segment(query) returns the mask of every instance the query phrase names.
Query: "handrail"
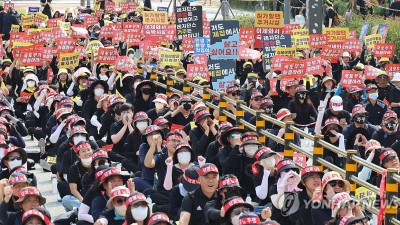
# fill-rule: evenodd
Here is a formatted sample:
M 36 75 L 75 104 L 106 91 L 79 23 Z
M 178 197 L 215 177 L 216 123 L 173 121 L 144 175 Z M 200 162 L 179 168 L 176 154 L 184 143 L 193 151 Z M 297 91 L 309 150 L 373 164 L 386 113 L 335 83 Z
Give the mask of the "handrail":
M 165 84 L 163 84 L 157 81 L 153 81 L 154 85 L 155 83 L 156 85 L 166 89 L 167 87 L 167 85 Z
M 321 139 L 317 141 L 319 142 L 318 143 L 323 146 L 323 147 L 328 149 L 338 154 L 340 154 L 345 157 L 347 156 L 347 153 L 344 151 L 329 143 Z
M 206 91 L 211 94 L 215 96 L 220 97 L 220 94 L 219 93 L 212 90 L 213 89 L 206 88 Z M 189 81 L 188 83 L 190 83 Z
M 352 180 L 357 184 L 358 184 L 362 186 L 366 186 L 367 189 L 369 189 L 375 193 L 379 195 L 380 193 L 380 189 L 377 187 L 365 181 L 360 179 L 357 177 L 353 175 L 349 178 Z
M 355 155 L 352 155 L 352 159 L 357 163 L 367 167 L 376 172 L 380 174 L 382 174 L 383 168 L 376 165 L 372 163 L 367 163 L 369 162 Z
M 392 176 L 393 180 L 394 180 L 398 183 L 400 183 L 400 176 L 396 174 L 392 174 L 394 175 Z
M 256 115 L 256 111 L 252 109 L 251 108 L 244 105 L 240 105 L 241 108 L 245 111 L 249 113 L 250 113 L 255 116 Z
M 284 127 L 285 125 L 285 123 L 281 121 L 275 119 L 264 114 L 261 114 L 260 117 L 265 120 L 281 127 Z
M 248 122 L 243 119 L 241 119 L 238 121 L 247 127 L 254 131 L 256 131 L 256 126 L 255 126 L 252 124 Z
M 219 110 L 219 107 L 209 102 L 206 102 L 205 105 L 209 107 L 214 109 L 215 110 Z
M 229 112 L 230 111 L 224 110 L 222 112 L 229 117 L 233 119 L 236 119 L 236 116 Z
M 392 217 L 391 219 L 390 217 L 390 222 L 396 225 L 400 225 L 400 221 Z
M 316 160 L 324 166 L 330 169 L 331 170 L 338 172 L 343 176 L 345 176 L 346 172 L 346 171 L 328 162 L 322 158 L 319 158 Z
M 289 143 L 291 144 L 289 146 L 295 150 L 303 154 L 307 157 L 309 158 L 313 158 L 313 155 L 308 151 L 304 150 L 300 147 L 293 143 Z
M 354 197 L 355 199 L 359 200 L 359 202 L 360 206 L 361 206 L 368 211 L 374 214 L 378 214 L 379 212 L 379 210 L 378 209 L 374 207 L 364 203 L 364 202 L 359 199 Z
M 223 99 L 232 104 L 235 104 L 236 106 L 236 101 L 232 99 L 227 97 L 228 96 L 224 96 Z
M 275 136 L 269 132 L 265 130 L 261 130 L 260 133 L 277 142 L 281 144 L 284 144 L 284 139 L 280 138 L 276 136 Z
M 311 135 L 296 127 L 292 125 L 289 128 L 295 133 L 302 135 L 302 136 L 307 138 L 311 140 L 314 140 L 314 137 Z

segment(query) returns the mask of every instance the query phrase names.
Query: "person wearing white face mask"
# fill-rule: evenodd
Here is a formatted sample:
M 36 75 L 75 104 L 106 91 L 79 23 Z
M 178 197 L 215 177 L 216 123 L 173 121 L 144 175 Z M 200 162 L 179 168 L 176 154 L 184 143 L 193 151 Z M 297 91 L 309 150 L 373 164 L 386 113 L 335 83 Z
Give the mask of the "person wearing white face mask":
M 252 212 L 254 209 L 252 205 L 248 203 L 244 202 L 244 200 L 240 197 L 235 197 L 237 196 L 229 198 L 225 201 L 223 208 L 224 214 L 225 225 L 239 225 L 239 218 L 242 214 L 250 212 Z M 257 221 L 260 221 L 259 217 Z
M 82 180 L 82 187 L 85 191 L 90 189 L 93 186 L 96 179 L 96 175 L 95 171 L 101 166 L 105 166 L 108 167 L 111 165 L 111 161 L 106 151 L 102 149 L 96 149 L 93 153 L 92 157 L 91 168 L 88 172 L 83 175 Z
M 168 103 L 167 104 L 168 97 L 164 94 L 158 94 L 155 100 L 153 100 L 154 104 L 155 104 L 155 108 L 148 111 L 148 115 L 151 120 L 154 121 L 160 116 L 163 116 L 159 114 L 162 111 L 167 107 Z
M 25 120 L 25 115 L 24 113 L 28 110 L 32 111 L 32 107 L 34 98 L 32 95 L 38 90 L 37 84 L 39 83 L 38 78 L 33 74 L 28 74 L 20 85 L 19 83 L 18 86 L 21 85 L 22 87 L 19 92 L 17 88 L 18 97 L 19 96 L 15 101 L 14 107 L 15 113 L 16 116 Z
M 378 130 L 382 121 L 382 118 L 384 114 L 387 110 L 387 105 L 382 101 L 378 99 L 379 95 L 378 87 L 373 84 L 369 84 L 365 89 L 368 99 L 367 99 L 362 102 L 361 103 L 365 109 L 368 113 L 368 120 L 371 124 L 376 126 Z
M 77 156 L 79 160 L 70 167 L 68 175 L 68 181 L 71 192 L 71 195 L 67 195 L 62 198 L 62 203 L 66 211 L 71 211 L 74 207 L 79 208 L 85 194 L 87 190 L 83 190 L 82 181 L 81 177 L 88 171 L 91 166 L 92 158 L 93 153 L 90 144 L 87 142 L 80 142 L 79 144 L 74 146 L 73 149 Z
M 5 170 L 1 171 L 0 177 L 3 178 L 8 178 L 10 175 L 10 171 L 14 169 L 16 167 L 21 166 L 26 163 L 27 159 L 27 155 L 26 151 L 22 148 L 21 148 L 15 146 L 7 148 L 4 152 L 4 157 L 2 157 L 1 162 L 1 167 L 4 168 L 8 168 Z
M 86 125 L 90 136 L 94 136 L 97 141 L 98 132 L 97 127 L 93 126 L 91 123 L 91 119 L 97 109 L 97 105 L 101 98 L 103 94 L 107 94 L 108 92 L 108 85 L 106 81 L 100 80 L 95 80 L 90 86 L 89 91 L 88 89 L 89 97 L 84 104 L 82 109 L 83 115 L 87 123 Z M 82 94 L 81 97 L 83 101 L 84 99 L 82 98 Z M 82 93 L 83 91 L 79 92 Z
M 111 192 L 111 196 L 109 200 L 107 202 L 107 207 L 108 209 L 103 212 L 99 215 L 99 219 L 93 224 L 95 225 L 121 225 L 125 222 L 125 218 L 127 210 L 126 200 L 129 196 L 131 191 L 127 188 L 123 186 L 119 186 L 114 188 Z
M 125 221 L 126 219 L 126 224 L 130 224 L 135 223 L 138 225 L 146 225 L 149 223 L 150 215 L 150 211 L 151 211 L 146 201 L 146 196 L 139 192 L 134 192 L 127 198 L 126 203 L 127 208 L 126 210 Z
M 132 104 L 133 104 L 134 101 L 136 97 L 136 89 L 137 87 L 144 79 L 143 75 L 138 74 L 134 76 L 133 75 L 133 79 L 131 79 L 130 87 L 129 88 L 132 92 L 126 95 L 125 94 L 126 102 Z

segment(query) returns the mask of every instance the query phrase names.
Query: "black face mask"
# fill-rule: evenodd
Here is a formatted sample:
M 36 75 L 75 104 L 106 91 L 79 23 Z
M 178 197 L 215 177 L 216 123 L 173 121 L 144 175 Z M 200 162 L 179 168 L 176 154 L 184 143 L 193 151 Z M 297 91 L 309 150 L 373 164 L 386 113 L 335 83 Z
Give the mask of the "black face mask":
M 236 192 L 224 192 L 225 199 L 228 199 L 235 196 L 241 196 Z
M 355 122 L 359 124 L 364 124 L 366 120 L 366 117 L 362 116 L 358 116 L 360 117 L 355 118 Z
M 297 96 L 296 97 L 300 100 L 305 100 L 307 98 L 307 94 L 305 93 L 300 93 L 295 95 Z
M 336 135 L 331 132 L 333 130 L 337 132 L 338 133 L 340 132 L 336 129 L 331 129 L 329 130 L 328 130 L 326 134 L 330 137 L 336 137 Z
M 149 88 L 142 88 L 142 93 L 148 95 L 151 93 L 151 89 Z
M 252 71 L 252 69 L 250 68 L 244 68 L 244 72 L 247 73 L 253 72 Z
M 164 132 L 164 135 L 168 134 L 170 131 L 170 129 L 169 128 L 165 128 L 161 130 Z
M 265 113 L 268 114 L 272 114 L 273 112 L 273 108 L 265 108 Z
M 121 111 L 119 107 L 114 110 L 117 115 L 121 115 Z
M 385 126 L 387 130 L 392 131 L 396 130 L 396 129 L 398 125 L 396 122 L 392 121 L 391 122 L 385 123 Z
M 190 110 L 191 106 L 187 103 L 183 105 L 183 107 L 186 111 Z

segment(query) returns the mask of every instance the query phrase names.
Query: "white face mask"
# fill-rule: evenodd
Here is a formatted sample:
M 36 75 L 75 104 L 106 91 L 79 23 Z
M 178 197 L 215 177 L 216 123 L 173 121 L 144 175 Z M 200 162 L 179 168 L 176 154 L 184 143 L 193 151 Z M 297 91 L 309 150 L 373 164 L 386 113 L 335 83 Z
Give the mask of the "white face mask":
M 140 83 L 141 82 L 137 82 L 135 84 L 134 82 L 134 87 L 136 90 L 137 87 Z
M 100 75 L 100 80 L 105 81 L 109 80 L 108 79 L 107 75 Z
M 89 158 L 83 159 L 81 159 L 81 161 L 83 164 L 87 166 L 91 164 L 92 160 L 92 159 L 90 156 Z
M 22 160 L 13 160 L 15 161 L 10 161 L 8 162 L 9 166 L 9 167 L 11 170 L 16 167 L 19 166 L 23 165 L 22 164 Z
M 137 221 L 144 221 L 146 219 L 148 212 L 148 208 L 144 206 L 141 206 L 131 209 L 131 211 L 133 218 Z
M 81 136 L 78 136 L 74 137 L 74 145 L 77 145 L 79 142 L 86 141 L 86 137 Z
M 119 216 L 125 217 L 126 212 L 126 208 L 127 209 L 125 204 L 124 204 L 120 206 L 113 206 L 115 207 L 115 211 L 117 212 Z
M 4 148 L 0 148 L 0 159 L 4 157 L 4 153 L 6 149 Z
M 239 218 L 242 213 L 233 217 L 231 217 L 231 221 L 233 225 L 239 225 Z
M 30 87 L 34 87 L 36 83 L 35 81 L 27 81 L 27 86 Z
M 156 110 L 157 108 L 159 110 L 164 108 L 164 104 L 162 103 L 155 103 Z
M 191 159 L 191 153 L 189 152 L 181 152 L 177 154 L 178 162 L 184 165 L 190 164 L 189 163 Z
M 244 147 L 245 152 L 250 156 L 254 156 L 257 150 L 258 150 L 258 146 L 256 145 L 248 145 Z
M 104 163 L 105 166 L 109 166 L 111 164 L 107 163 Z M 94 166 L 95 168 L 96 169 L 100 166 L 98 165 Z
M 147 127 L 148 126 L 147 122 L 138 122 L 136 126 L 140 131 L 144 131 Z
M 98 88 L 94 90 L 95 95 L 99 97 L 103 95 L 104 93 L 104 89 L 100 88 Z
M 261 160 L 261 165 L 265 165 L 268 168 L 273 168 L 275 165 L 275 157 L 271 156 L 267 158 Z M 264 169 L 266 169 L 265 167 Z
M 132 59 L 134 58 L 134 54 L 129 54 L 128 57 Z
M 66 108 L 69 113 L 71 113 L 73 109 L 72 107 L 70 108 Z

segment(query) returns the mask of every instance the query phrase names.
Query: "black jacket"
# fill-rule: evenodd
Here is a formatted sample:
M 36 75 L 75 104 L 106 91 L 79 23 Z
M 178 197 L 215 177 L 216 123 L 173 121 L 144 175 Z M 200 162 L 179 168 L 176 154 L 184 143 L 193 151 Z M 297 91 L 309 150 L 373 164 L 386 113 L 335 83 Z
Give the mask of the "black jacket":
M 104 211 L 99 215 L 99 219 L 103 219 L 101 218 L 107 219 L 108 223 L 108 225 L 121 225 L 126 221 L 124 220 L 116 220 L 114 219 L 115 215 L 114 209 L 109 209 L 105 211 Z
M 194 152 L 195 152 L 197 156 L 201 156 L 205 154 L 206 150 L 210 143 L 214 141 L 216 139 L 215 138 L 214 134 L 213 134 L 210 129 L 208 136 L 206 135 L 205 134 L 203 130 L 199 127 L 196 127 L 189 131 L 189 133 L 190 139 L 192 143 Z
M 12 25 L 18 25 L 18 21 L 15 15 L 13 14 L 7 13 L 3 16 L 2 33 L 6 35 L 4 35 L 3 40 L 9 40 L 9 35 L 11 28 Z
M 219 142 L 217 139 L 209 144 L 204 155 L 204 159 L 205 157 L 208 163 L 212 163 L 217 166 L 220 175 L 222 175 L 222 167 L 220 162 L 218 158 L 218 154 L 219 150 L 223 147 Z

